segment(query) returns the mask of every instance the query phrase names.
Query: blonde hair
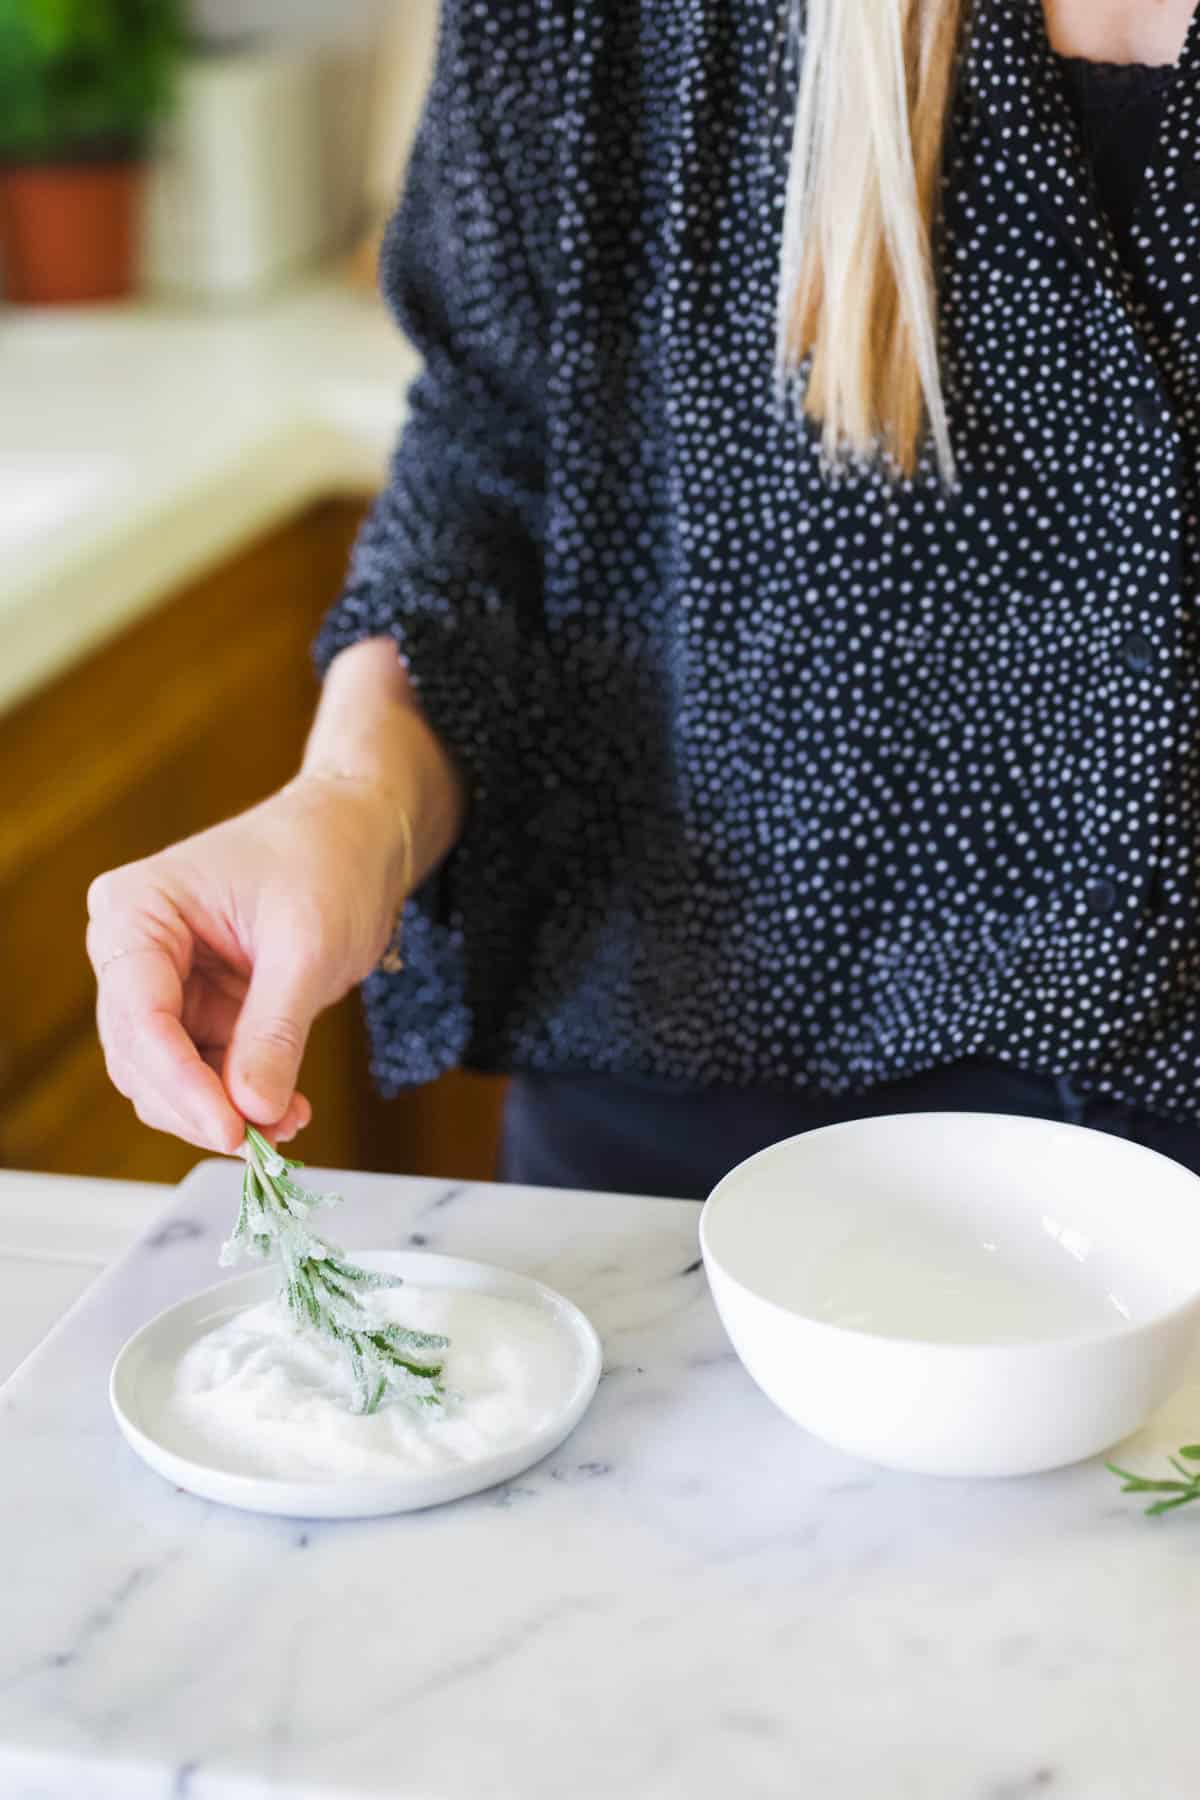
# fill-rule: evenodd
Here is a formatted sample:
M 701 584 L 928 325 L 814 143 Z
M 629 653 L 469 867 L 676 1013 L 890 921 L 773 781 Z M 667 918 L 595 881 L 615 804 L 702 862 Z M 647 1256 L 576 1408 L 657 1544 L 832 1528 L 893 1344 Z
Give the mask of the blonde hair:
M 880 459 L 904 476 L 912 476 L 928 433 L 943 481 L 953 484 L 954 466 L 940 373 L 931 241 L 937 203 L 944 133 L 968 0 L 791 0 L 791 18 L 802 52 L 781 251 L 775 365 L 777 395 L 784 405 L 789 397 L 820 425 L 824 456 L 830 464 Z

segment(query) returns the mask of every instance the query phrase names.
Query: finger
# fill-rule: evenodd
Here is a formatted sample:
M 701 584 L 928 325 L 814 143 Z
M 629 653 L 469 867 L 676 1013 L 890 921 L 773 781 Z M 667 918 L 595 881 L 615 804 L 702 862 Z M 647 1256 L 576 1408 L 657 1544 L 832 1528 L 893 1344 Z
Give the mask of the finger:
M 307 1097 L 297 1090 L 293 1095 L 282 1117 L 275 1123 L 257 1127 L 268 1140 L 275 1143 L 288 1141 L 312 1122 L 312 1107 Z M 200 1056 L 225 1081 L 229 1060 L 229 1050 L 226 1045 L 200 1046 Z
M 174 1136 L 191 1144 L 197 1141 L 190 1135 L 186 1121 L 155 1093 L 144 1091 L 131 1104 L 138 1121 L 150 1129 Z M 196 1144 L 196 1148 L 205 1149 L 211 1147 L 202 1142 Z
M 143 1082 L 131 1102 L 132 1108 L 140 1122 L 152 1129 L 169 1134 L 202 1150 L 215 1150 L 223 1154 L 228 1153 L 225 1143 L 214 1143 L 207 1134 L 198 1130 L 157 1088 Z
M 233 1105 L 218 1074 L 208 1066 L 178 1020 L 165 1013 L 152 1014 L 143 1028 L 139 1067 L 147 1093 L 154 1093 L 182 1122 L 182 1134 L 191 1141 L 223 1154 L 235 1154 L 245 1138 L 245 1121 Z
M 277 1125 L 266 1129 L 265 1134 L 269 1140 L 277 1144 L 288 1142 L 311 1123 L 312 1115 L 311 1105 L 305 1096 L 298 1092 L 294 1096 L 284 1117 Z
M 313 1021 L 324 1002 L 324 983 L 318 981 L 314 965 L 299 959 L 287 961 L 272 955 L 256 962 L 247 994 L 235 1027 L 226 1068 L 226 1086 L 234 1105 L 252 1122 L 271 1124 L 281 1120 L 293 1096 L 306 1042 Z
M 215 951 L 198 937 L 194 942 L 191 968 L 193 977 L 198 978 L 219 992 L 231 996 L 239 1002 L 244 998 L 249 982 L 251 963 L 247 958 L 244 967 L 232 964 L 226 954 Z
M 189 1037 L 199 1046 L 226 1046 L 230 1043 L 244 999 L 244 994 L 234 995 L 224 991 L 193 971 L 184 991 L 182 1023 Z
M 162 1126 L 205 1148 L 232 1154 L 244 1137 L 244 1125 L 216 1073 L 206 1065 L 181 1023 L 183 994 L 180 973 L 168 952 L 146 942 L 100 968 L 97 1007 L 98 1026 L 115 1081 L 137 1104 L 154 1105 L 157 1114 L 173 1116 L 179 1124 Z

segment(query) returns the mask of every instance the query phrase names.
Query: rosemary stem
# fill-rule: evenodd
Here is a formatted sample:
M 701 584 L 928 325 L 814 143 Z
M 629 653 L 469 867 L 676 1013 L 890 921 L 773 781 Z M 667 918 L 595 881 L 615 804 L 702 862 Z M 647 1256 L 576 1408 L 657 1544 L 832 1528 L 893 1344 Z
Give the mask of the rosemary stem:
M 312 1232 L 307 1216 L 317 1208 L 337 1203 L 338 1196 L 317 1194 L 300 1186 L 294 1176 L 302 1165 L 288 1160 L 248 1123 L 241 1152 L 244 1162 L 241 1204 L 232 1234 L 221 1250 L 221 1263 L 230 1263 L 246 1252 L 266 1257 L 273 1246 L 279 1255 L 283 1278 L 280 1295 L 297 1330 L 313 1330 L 338 1350 L 351 1375 L 354 1412 L 371 1413 L 388 1397 L 439 1408 L 444 1397 L 443 1369 L 448 1340 L 435 1333 L 415 1331 L 369 1314 L 362 1295 L 373 1289 L 403 1285 L 400 1277 L 357 1267 L 334 1245 Z

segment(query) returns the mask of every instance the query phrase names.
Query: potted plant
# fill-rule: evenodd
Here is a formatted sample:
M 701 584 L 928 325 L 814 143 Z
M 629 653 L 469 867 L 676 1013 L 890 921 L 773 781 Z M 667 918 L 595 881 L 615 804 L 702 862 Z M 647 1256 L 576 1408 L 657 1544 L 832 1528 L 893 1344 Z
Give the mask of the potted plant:
M 0 0 L 0 253 L 6 297 L 20 302 L 75 302 L 115 298 L 129 293 L 135 279 L 141 175 L 150 130 L 165 107 L 184 35 L 183 0 Z

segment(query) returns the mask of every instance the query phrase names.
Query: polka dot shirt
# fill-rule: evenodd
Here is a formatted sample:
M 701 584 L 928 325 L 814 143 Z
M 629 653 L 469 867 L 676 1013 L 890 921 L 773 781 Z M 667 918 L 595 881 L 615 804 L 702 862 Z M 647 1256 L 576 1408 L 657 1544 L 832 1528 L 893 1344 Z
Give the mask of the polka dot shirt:
M 1098 203 L 1037 0 L 977 0 L 948 140 L 938 254 L 944 373 L 961 485 L 944 492 L 930 456 L 899 486 L 874 469 L 827 480 L 810 430 L 776 408 L 771 379 L 774 297 L 797 57 L 775 0 L 444 0 L 434 80 L 382 260 L 383 289 L 424 358 L 388 483 L 360 534 L 346 584 L 316 646 L 319 665 L 359 638 L 391 633 L 411 670 L 430 720 L 468 775 L 473 801 L 462 843 L 407 909 L 405 969 L 367 981 L 376 1075 L 388 1090 L 455 1065 L 848 1091 L 984 1054 L 1179 1118 L 1195 1117 L 1200 1027 L 1197 866 L 1200 837 L 1200 641 L 1196 619 L 1200 450 L 1200 19 L 1191 27 L 1122 260 Z

